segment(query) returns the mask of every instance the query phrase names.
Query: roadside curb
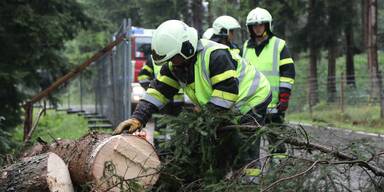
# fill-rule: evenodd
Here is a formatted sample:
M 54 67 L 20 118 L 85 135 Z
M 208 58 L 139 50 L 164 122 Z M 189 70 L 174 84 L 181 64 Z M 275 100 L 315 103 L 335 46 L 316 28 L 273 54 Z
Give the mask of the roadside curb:
M 358 134 L 366 136 L 377 137 L 384 138 L 384 135 L 375 133 L 371 133 L 360 131 L 348 130 L 348 129 L 332 127 L 328 126 L 322 126 L 306 123 L 302 123 L 293 121 L 289 121 L 288 123 L 294 125 L 300 125 L 314 127 L 318 128 L 322 128 L 330 130 L 341 131 L 345 132 L 350 133 Z

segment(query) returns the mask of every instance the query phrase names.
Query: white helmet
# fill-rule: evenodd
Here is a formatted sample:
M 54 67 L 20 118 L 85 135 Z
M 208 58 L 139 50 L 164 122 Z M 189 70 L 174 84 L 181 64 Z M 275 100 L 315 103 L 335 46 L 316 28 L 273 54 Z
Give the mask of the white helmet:
M 155 31 L 152 38 L 151 48 L 152 50 L 152 58 L 156 64 L 161 64 L 169 60 L 176 55 L 179 54 L 185 59 L 188 59 L 192 57 L 196 51 L 197 44 L 198 40 L 198 35 L 197 30 L 189 26 L 183 22 L 178 20 L 169 20 L 162 23 Z
M 238 21 L 234 18 L 230 16 L 225 15 L 217 18 L 215 20 L 212 25 L 214 34 L 217 35 L 227 35 L 230 29 L 231 30 L 236 29 L 240 29 L 241 27 Z M 225 31 L 221 31 L 224 29 L 225 29 Z
M 211 39 L 212 35 L 213 37 L 214 31 L 213 33 L 213 28 L 209 28 L 203 33 L 202 38 L 210 40 L 208 39 Z
M 272 17 L 270 13 L 265 9 L 258 7 L 256 7 L 256 8 L 250 11 L 246 19 L 246 25 L 248 26 L 256 24 L 259 24 L 268 23 L 269 25 L 270 30 L 272 31 L 272 24 L 271 26 L 272 21 Z

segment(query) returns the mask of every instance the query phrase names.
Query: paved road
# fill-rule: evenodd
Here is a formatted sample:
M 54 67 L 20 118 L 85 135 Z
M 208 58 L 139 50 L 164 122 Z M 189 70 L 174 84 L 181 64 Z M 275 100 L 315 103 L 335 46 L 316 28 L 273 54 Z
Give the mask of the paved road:
M 311 135 L 311 141 L 324 145 L 338 148 L 339 149 L 345 149 L 346 146 L 350 146 L 352 142 L 353 143 L 360 143 L 369 144 L 369 148 L 360 148 L 358 149 L 364 152 L 373 151 L 377 153 L 384 152 L 384 137 L 381 135 L 369 133 L 360 132 L 352 131 L 344 129 L 329 127 L 321 127 L 315 126 L 308 124 L 301 124 L 306 131 Z M 344 185 L 348 187 L 352 191 L 367 191 L 361 189 L 366 189 L 368 184 L 370 183 L 370 179 L 366 172 L 359 167 L 355 166 L 350 168 L 350 172 L 346 173 L 351 177 L 344 177 L 343 179 L 344 175 L 338 177 L 339 182 L 343 182 Z M 384 163 L 382 159 L 379 164 L 383 170 Z M 337 166 L 342 170 L 343 166 Z M 372 172 L 370 176 L 373 176 Z M 340 173 L 337 174 L 340 175 Z
M 339 145 L 344 145 L 353 142 L 357 140 L 369 142 L 380 150 L 380 149 L 384 150 L 384 136 L 382 135 L 371 133 L 367 133 L 359 131 L 353 131 L 345 129 L 329 127 L 323 127 L 315 126 L 308 124 L 301 124 L 308 133 L 314 137 L 311 139 L 319 143 L 336 146 Z M 292 122 L 292 124 L 296 125 L 299 123 Z

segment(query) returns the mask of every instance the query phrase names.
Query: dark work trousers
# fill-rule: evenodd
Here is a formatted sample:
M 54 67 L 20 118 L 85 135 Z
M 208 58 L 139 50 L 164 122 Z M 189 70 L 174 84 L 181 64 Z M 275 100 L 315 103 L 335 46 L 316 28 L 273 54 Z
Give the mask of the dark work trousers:
M 240 122 L 243 124 L 260 125 L 261 127 L 265 125 L 266 116 L 267 110 L 267 108 L 269 104 L 272 100 L 272 95 L 270 95 L 264 102 L 256 106 L 250 111 L 245 115 L 243 117 Z M 260 155 L 260 145 L 261 135 L 256 135 L 257 131 L 254 131 L 249 134 L 245 133 L 244 135 L 247 135 L 251 137 L 249 138 L 249 137 L 244 139 L 248 139 L 252 142 L 244 158 L 244 162 L 245 164 L 249 163 L 254 160 L 259 159 Z M 260 165 L 260 161 L 256 161 L 254 166 L 259 167 Z
M 266 126 L 271 127 L 278 127 L 283 128 L 282 124 L 284 123 L 284 119 L 285 115 L 284 112 L 279 112 L 275 113 L 267 113 L 266 124 Z M 286 153 L 286 148 L 284 144 L 285 143 L 279 143 L 279 140 L 275 137 L 277 136 L 269 135 L 267 137 L 269 145 L 269 147 L 268 147 L 271 154 L 280 153 Z

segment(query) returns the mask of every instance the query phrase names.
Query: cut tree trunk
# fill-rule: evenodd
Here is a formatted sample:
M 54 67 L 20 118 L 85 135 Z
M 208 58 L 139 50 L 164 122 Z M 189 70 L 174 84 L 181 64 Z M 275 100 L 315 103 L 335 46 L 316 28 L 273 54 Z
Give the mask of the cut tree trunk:
M 45 150 L 57 153 L 67 163 L 72 180 L 75 184 L 82 185 L 89 183 L 98 191 L 121 191 L 115 186 L 121 186 L 133 181 L 144 188 L 148 188 L 155 184 L 159 176 L 160 165 L 160 161 L 152 145 L 144 139 L 131 135 L 122 135 L 112 136 L 105 134 L 90 133 L 77 141 L 58 141 L 48 147 L 35 146 L 33 154 L 40 153 Z
M 65 163 L 59 156 L 54 153 L 49 152 L 39 155 L 22 159 L 22 160 L 14 164 L 10 165 L 6 167 L 0 171 L 1 175 L 0 182 L 0 191 L 15 192 L 23 191 L 32 192 L 39 191 L 43 192 L 47 191 L 64 192 L 74 192 L 68 169 Z

